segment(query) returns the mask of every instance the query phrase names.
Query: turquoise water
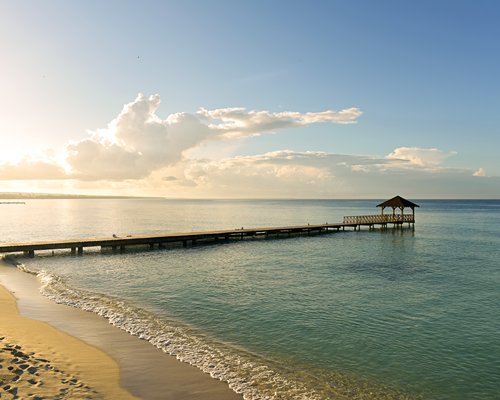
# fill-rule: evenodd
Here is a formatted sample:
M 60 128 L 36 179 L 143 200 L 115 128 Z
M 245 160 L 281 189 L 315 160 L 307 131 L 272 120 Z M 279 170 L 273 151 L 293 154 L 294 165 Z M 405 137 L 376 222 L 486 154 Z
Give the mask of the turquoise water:
M 497 399 L 500 374 L 500 324 L 498 295 L 500 287 L 500 201 L 418 201 L 417 224 L 412 228 L 353 232 L 275 240 L 246 240 L 227 244 L 148 251 L 129 251 L 120 255 L 92 252 L 76 258 L 65 253 L 20 260 L 28 270 L 40 272 L 46 294 L 54 299 L 100 313 L 116 325 L 146 339 L 167 352 L 229 382 L 232 387 L 249 398 L 298 398 L 327 399 L 340 395 L 359 398 Z M 118 235 L 296 224 L 338 222 L 346 215 L 376 214 L 378 201 L 203 201 L 125 200 L 35 200 L 23 205 L 0 205 L 3 241 Z

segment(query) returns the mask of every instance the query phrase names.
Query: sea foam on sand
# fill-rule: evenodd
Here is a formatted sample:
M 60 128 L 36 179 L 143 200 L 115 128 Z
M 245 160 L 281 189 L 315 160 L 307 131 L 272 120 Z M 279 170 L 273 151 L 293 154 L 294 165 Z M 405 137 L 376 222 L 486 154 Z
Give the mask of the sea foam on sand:
M 83 397 L 71 396 L 53 397 L 47 392 L 42 398 L 62 398 L 71 399 L 88 398 L 125 399 L 134 398 L 130 393 L 143 399 L 174 400 L 237 400 L 243 398 L 228 388 L 227 384 L 213 379 L 196 368 L 181 362 L 154 347 L 149 343 L 112 326 L 104 319 L 93 313 L 55 303 L 39 293 L 41 281 L 36 276 L 22 272 L 0 259 L 0 286 L 2 297 L 0 320 L 0 337 L 4 337 L 5 343 L 14 346 L 20 346 L 20 351 L 45 360 L 68 376 L 62 379 L 71 381 L 74 377 L 91 391 L 91 397 L 87 397 L 80 388 Z M 17 313 L 17 308 L 25 315 L 30 318 L 22 317 Z M 91 358 L 97 353 L 105 358 Z M 65 344 L 63 337 L 70 340 L 70 345 Z M 12 292 L 18 299 L 17 307 Z M 10 312 L 3 311 L 10 307 Z M 20 325 L 21 320 L 27 325 Z M 46 388 L 48 384 L 39 385 Z
M 0 285 L 0 339 L 0 398 L 24 398 L 83 399 L 135 399 L 132 395 L 119 386 L 119 367 L 111 358 L 101 351 L 42 322 L 29 319 L 19 315 L 14 296 Z

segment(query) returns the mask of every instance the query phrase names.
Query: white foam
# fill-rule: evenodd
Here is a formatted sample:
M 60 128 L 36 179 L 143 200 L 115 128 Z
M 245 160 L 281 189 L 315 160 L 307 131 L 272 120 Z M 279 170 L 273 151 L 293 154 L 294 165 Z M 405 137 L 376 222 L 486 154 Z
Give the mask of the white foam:
M 276 399 L 305 400 L 318 400 L 322 398 L 316 391 L 295 380 L 286 377 L 257 357 L 242 350 L 238 350 L 204 336 L 191 328 L 172 321 L 161 319 L 146 310 L 133 306 L 117 298 L 70 287 L 62 278 L 44 271 L 34 271 L 21 264 L 17 267 L 26 273 L 36 273 L 42 283 L 41 293 L 58 303 L 64 304 L 93 312 L 107 319 L 113 325 L 149 342 L 158 348 L 182 361 L 197 367 L 215 379 L 227 382 L 230 388 L 236 392 L 242 394 L 245 400 L 272 400 Z

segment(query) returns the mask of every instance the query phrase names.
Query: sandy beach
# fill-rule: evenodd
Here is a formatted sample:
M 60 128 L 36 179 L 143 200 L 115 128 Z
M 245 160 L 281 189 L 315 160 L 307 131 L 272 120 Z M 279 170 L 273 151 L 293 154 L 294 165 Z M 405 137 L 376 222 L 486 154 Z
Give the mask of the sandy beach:
M 97 315 L 63 305 L 57 304 L 42 296 L 38 291 L 40 283 L 36 277 L 22 272 L 0 259 L 0 306 L 2 310 L 0 317 L 0 398 L 20 398 L 87 399 L 185 399 L 234 400 L 243 398 L 230 390 L 226 383 L 215 380 L 194 367 L 180 362 L 144 341 L 114 327 Z
M 119 386 L 119 366 L 113 359 L 98 349 L 76 338 L 62 332 L 43 322 L 30 319 L 22 316 L 18 313 L 15 296 L 0 286 L 0 332 L 0 356 L 1 360 L 0 379 L 2 390 L 1 398 L 45 398 L 100 399 L 111 398 L 134 399 L 132 395 Z

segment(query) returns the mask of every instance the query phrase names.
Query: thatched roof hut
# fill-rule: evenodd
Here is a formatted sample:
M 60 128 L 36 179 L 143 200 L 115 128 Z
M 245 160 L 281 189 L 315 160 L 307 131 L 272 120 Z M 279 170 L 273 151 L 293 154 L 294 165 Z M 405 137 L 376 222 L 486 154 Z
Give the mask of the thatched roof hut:
M 404 212 L 404 208 L 411 208 L 411 209 L 414 215 L 415 211 L 415 208 L 420 206 L 416 204 L 406 199 L 405 199 L 398 195 L 384 202 L 377 205 L 377 207 L 381 207 L 381 211 L 383 215 L 384 214 L 384 210 L 387 206 L 393 209 L 393 214 L 394 216 L 395 212 L 396 209 L 400 209 L 402 215 Z

